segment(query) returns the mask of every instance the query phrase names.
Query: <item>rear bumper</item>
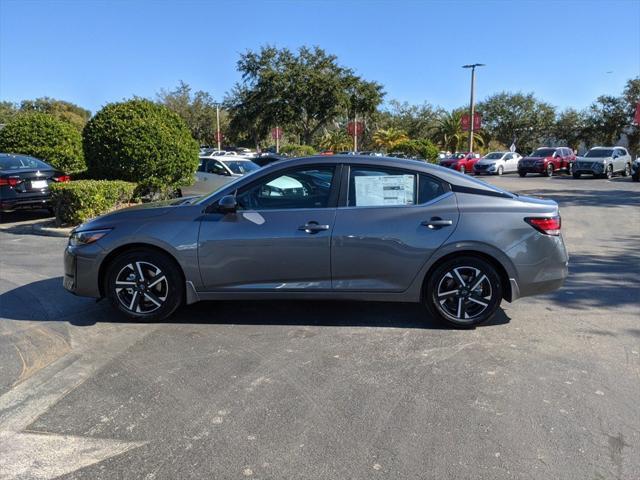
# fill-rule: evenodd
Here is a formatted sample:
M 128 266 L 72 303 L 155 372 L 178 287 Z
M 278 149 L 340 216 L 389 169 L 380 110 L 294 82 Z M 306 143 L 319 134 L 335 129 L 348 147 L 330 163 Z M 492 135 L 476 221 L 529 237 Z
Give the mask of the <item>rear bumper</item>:
M 51 197 L 49 193 L 47 196 L 42 195 L 23 198 L 14 198 L 0 199 L 0 210 L 5 212 L 24 209 L 36 209 L 49 208 L 51 204 Z

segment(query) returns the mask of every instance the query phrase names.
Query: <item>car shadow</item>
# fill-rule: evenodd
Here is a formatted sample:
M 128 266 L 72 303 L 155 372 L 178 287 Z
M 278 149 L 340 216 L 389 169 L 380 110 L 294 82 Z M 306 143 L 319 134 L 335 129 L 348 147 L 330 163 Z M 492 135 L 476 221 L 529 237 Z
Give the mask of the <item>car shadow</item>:
M 171 317 L 163 323 L 175 324 L 272 325 L 375 327 L 383 327 L 421 329 L 452 329 L 456 328 L 432 318 L 422 305 L 410 303 L 337 301 L 283 300 L 238 300 L 234 301 L 206 301 L 182 307 Z M 0 317 L 11 320 L 36 321 L 54 321 L 67 322 L 76 326 L 90 326 L 99 323 L 132 323 L 129 319 L 112 309 L 108 302 L 73 296 L 63 289 L 61 276 L 31 283 L 0 293 Z M 511 319 L 500 308 L 495 316 L 481 327 L 507 324 Z
M 50 219 L 54 217 L 49 210 L 45 209 L 35 209 L 33 210 L 20 210 L 9 212 L 0 212 L 0 224 L 6 224 L 29 221 L 43 219 Z
M 530 190 L 518 190 L 519 194 L 527 196 L 540 196 L 554 200 L 559 203 L 561 207 L 570 206 L 594 206 L 598 207 L 617 206 L 640 206 L 640 195 L 635 195 L 632 191 L 619 189 L 611 190 L 570 190 L 562 191 L 547 189 L 532 189 Z

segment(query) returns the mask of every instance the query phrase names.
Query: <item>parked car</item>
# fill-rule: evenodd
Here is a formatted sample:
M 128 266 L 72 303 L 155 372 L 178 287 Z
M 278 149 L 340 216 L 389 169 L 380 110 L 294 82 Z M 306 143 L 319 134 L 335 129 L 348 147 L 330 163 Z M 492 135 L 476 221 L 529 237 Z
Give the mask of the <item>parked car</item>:
M 632 165 L 632 180 L 637 182 L 640 181 L 640 156 L 636 158 L 636 159 Z
M 422 302 L 434 317 L 459 326 L 473 326 L 492 318 L 503 299 L 508 301 L 556 290 L 566 279 L 568 257 L 560 231 L 561 225 L 558 205 L 554 201 L 515 195 L 472 178 L 423 162 L 393 158 L 344 155 L 328 157 L 317 156 L 280 161 L 239 178 L 204 197 L 142 205 L 107 214 L 86 223 L 72 231 L 65 253 L 64 287 L 77 295 L 108 298 L 113 307 L 134 320 L 164 320 L 180 306 L 201 300 L 258 299 L 346 299 L 368 301 Z
M 618 173 L 627 176 L 631 174 L 631 157 L 624 147 L 593 147 L 582 157 L 577 160 L 573 173 L 573 177 L 577 179 L 583 174 L 588 174 L 600 177 L 611 178 Z
M 563 170 L 570 174 L 577 157 L 570 148 L 562 147 L 541 147 L 519 161 L 518 168 L 518 172 L 521 177 L 525 176 L 529 173 L 537 173 L 549 177 Z
M 195 174 L 194 183 L 190 186 L 182 187 L 180 191 L 182 196 L 201 195 L 205 195 L 217 189 L 223 185 L 241 176 L 259 169 L 261 167 L 252 161 L 238 156 L 224 156 L 220 157 L 201 157 L 199 166 Z
M 0 211 L 5 212 L 21 209 L 30 209 L 51 208 L 51 196 L 49 185 L 56 182 L 70 182 L 70 176 L 39 159 L 25 155 L 0 153 Z
M 473 168 L 476 162 L 480 159 L 480 155 L 477 153 L 468 153 L 456 152 L 451 156 L 447 158 L 440 160 L 440 165 L 447 168 L 451 168 L 462 173 L 473 172 Z
M 503 173 L 516 172 L 518 169 L 518 163 L 521 158 L 521 155 L 515 152 L 505 151 L 500 152 L 490 152 L 480 159 L 474 164 L 474 173 L 478 175 L 483 174 L 493 174 L 502 175 Z

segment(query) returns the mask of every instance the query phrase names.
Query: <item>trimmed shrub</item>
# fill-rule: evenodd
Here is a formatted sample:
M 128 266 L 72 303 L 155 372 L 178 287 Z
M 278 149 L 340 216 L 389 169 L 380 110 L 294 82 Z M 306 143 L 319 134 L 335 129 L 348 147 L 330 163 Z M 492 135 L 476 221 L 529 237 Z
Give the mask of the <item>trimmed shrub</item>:
M 122 181 L 94 180 L 79 180 L 66 183 L 57 183 L 50 185 L 57 225 L 77 225 L 97 216 L 126 205 L 132 201 L 136 187 L 135 183 Z
M 199 148 L 184 121 L 175 113 L 166 107 L 147 100 L 136 99 L 124 102 L 108 104 L 97 113 L 87 124 L 83 132 L 83 144 L 89 175 L 95 178 L 116 179 L 135 182 L 152 189 L 165 189 L 169 187 L 178 187 L 192 183 L 194 173 L 198 165 Z
M 8 153 L 14 153 L 30 155 L 38 158 L 65 172 L 70 173 L 81 170 L 85 167 L 82 148 L 82 140 L 79 131 L 68 123 L 57 119 L 50 115 L 41 113 L 19 114 L 0 131 L 0 151 Z
M 316 149 L 308 145 L 288 144 L 280 147 L 280 152 L 285 153 L 291 156 L 296 157 L 300 157 L 314 155 L 317 153 Z
M 418 140 L 407 140 L 400 142 L 394 146 L 394 151 L 402 152 L 408 155 L 419 157 L 430 163 L 437 163 L 438 149 L 430 140 L 424 139 Z

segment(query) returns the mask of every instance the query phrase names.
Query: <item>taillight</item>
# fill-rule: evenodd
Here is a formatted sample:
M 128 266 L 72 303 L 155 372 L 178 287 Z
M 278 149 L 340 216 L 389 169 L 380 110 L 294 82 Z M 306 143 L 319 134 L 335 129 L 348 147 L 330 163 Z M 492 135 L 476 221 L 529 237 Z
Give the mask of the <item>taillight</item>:
M 552 217 L 528 217 L 524 219 L 527 223 L 540 232 L 547 235 L 552 235 L 557 236 L 560 234 L 561 226 L 561 220 L 560 216 L 556 216 Z
M 0 186 L 9 186 L 14 187 L 18 185 L 22 180 L 19 178 L 11 177 L 13 178 L 0 178 Z
M 71 179 L 72 178 L 68 175 L 60 175 L 62 176 L 54 177 L 53 176 L 53 180 L 57 182 L 69 182 Z

